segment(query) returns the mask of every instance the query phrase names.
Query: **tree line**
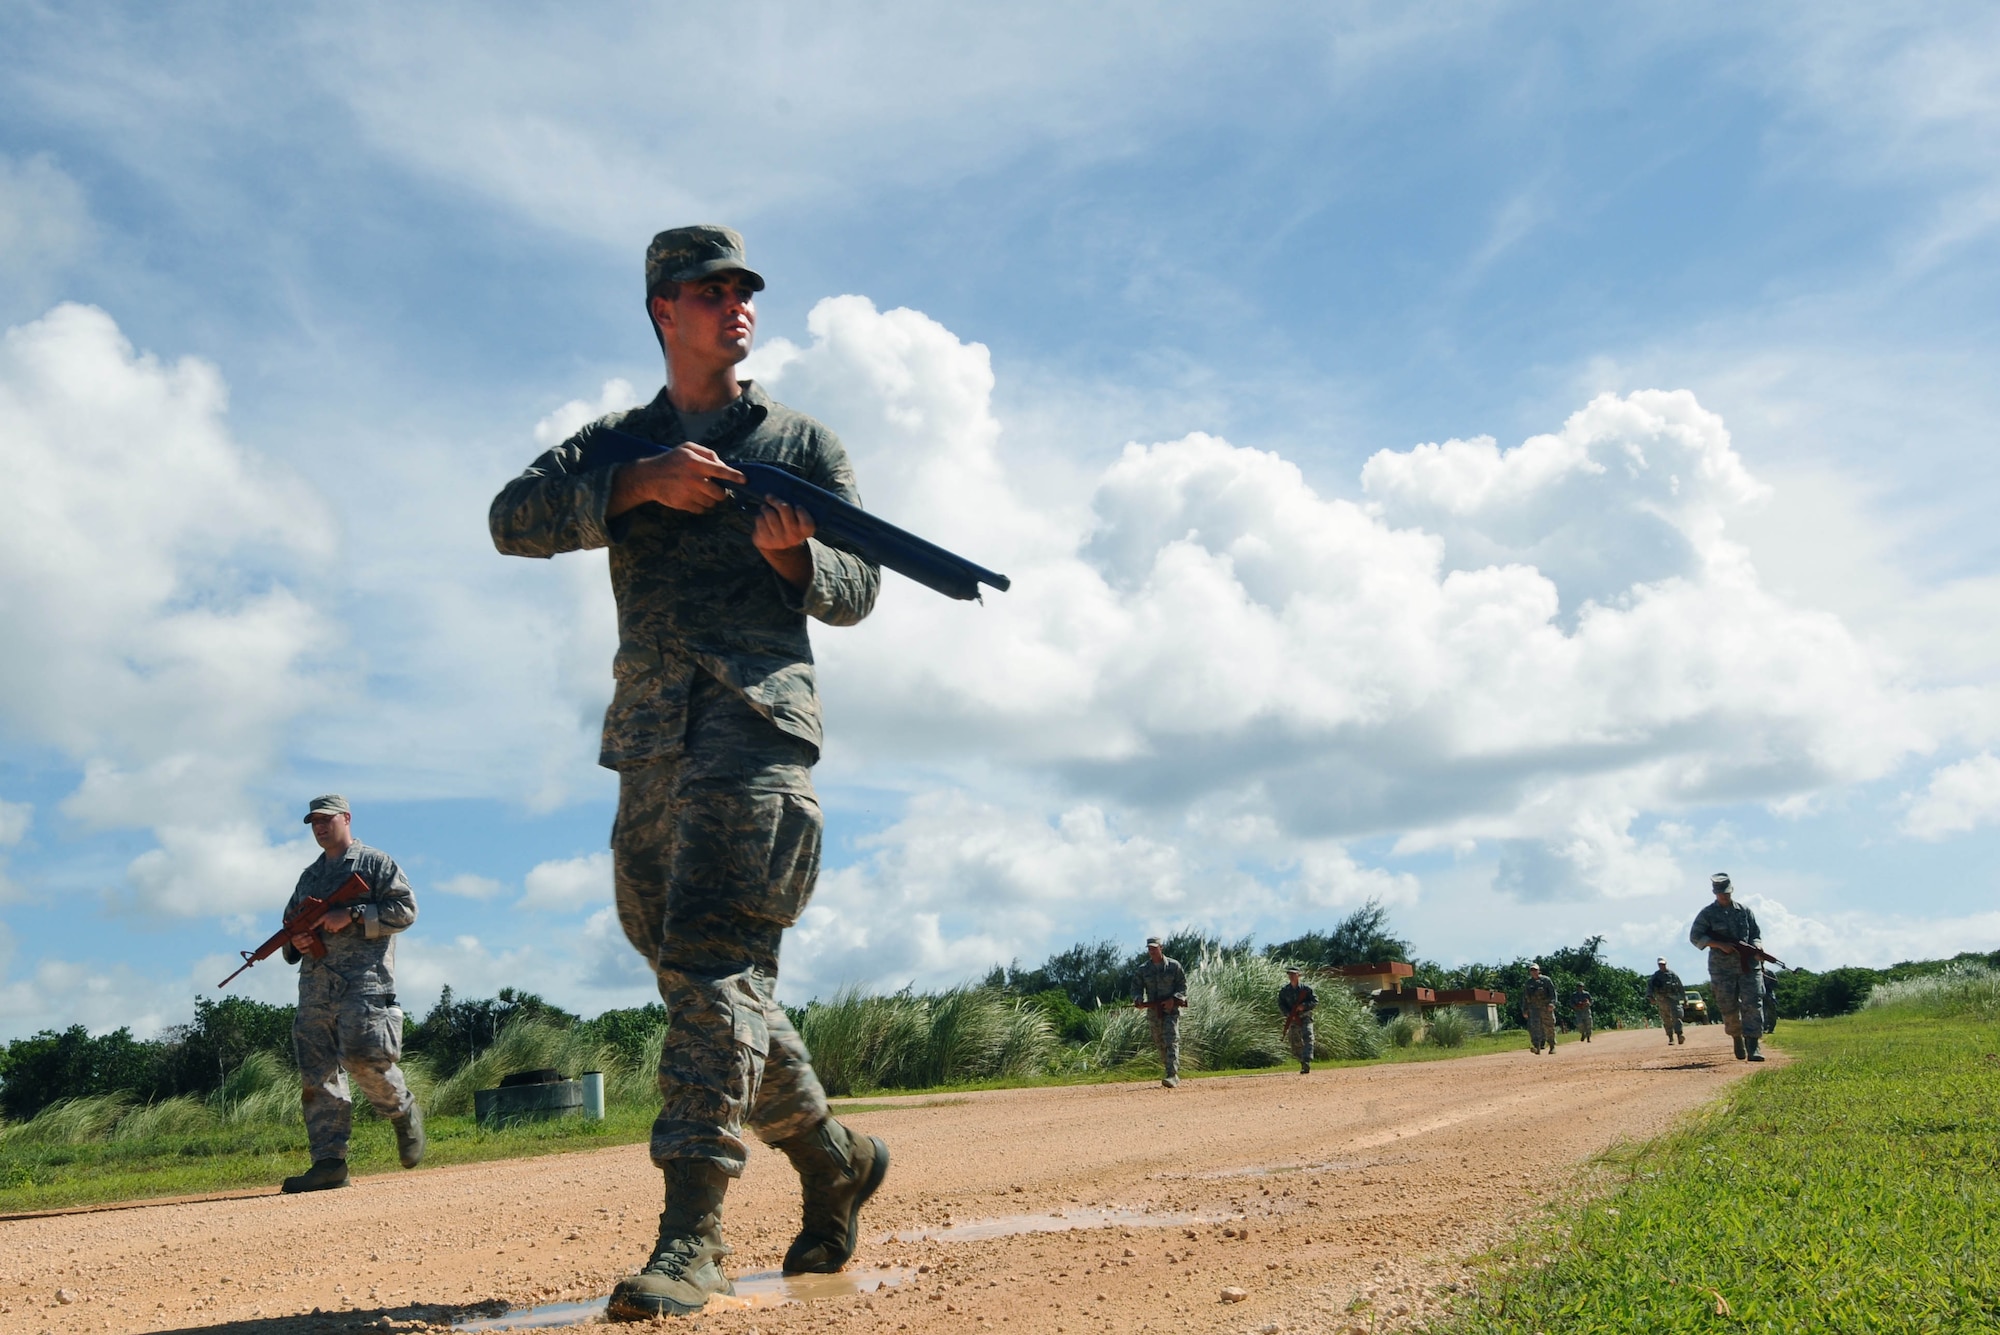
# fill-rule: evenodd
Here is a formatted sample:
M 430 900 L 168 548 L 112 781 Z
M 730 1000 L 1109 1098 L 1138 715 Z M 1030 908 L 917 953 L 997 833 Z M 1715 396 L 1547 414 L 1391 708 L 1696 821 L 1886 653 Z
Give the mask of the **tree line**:
M 215 1093 L 253 1053 L 269 1053 L 289 1065 L 294 1008 L 237 997 L 198 998 L 191 1022 L 170 1027 L 152 1039 L 135 1039 L 127 1027 L 92 1036 L 82 1024 L 46 1031 L 0 1046 L 0 1117 L 19 1122 L 64 1099 L 123 1093 L 142 1104 Z M 1232 941 L 1196 932 L 1178 932 L 1163 943 L 1167 953 L 1189 965 L 1253 960 L 1314 970 L 1388 961 L 1409 963 L 1415 984 L 1439 989 L 1484 988 L 1506 992 L 1505 1020 L 1512 1026 L 1525 1025 L 1519 1003 L 1531 961 L 1554 980 L 1565 1010 L 1578 988 L 1588 988 L 1601 1021 L 1646 1022 L 1645 974 L 1606 961 L 1601 936 L 1512 960 L 1449 966 L 1413 956 L 1410 942 L 1394 932 L 1386 906 L 1371 900 L 1328 928 L 1257 947 L 1248 936 Z M 459 999 L 448 986 L 425 1016 L 405 1022 L 405 1053 L 424 1059 L 441 1078 L 460 1071 L 493 1048 L 510 1026 L 526 1022 L 614 1052 L 631 1068 L 641 1068 L 666 1016 L 659 1003 L 580 1017 L 528 991 L 502 987 L 494 998 Z M 1029 969 L 1015 962 L 997 966 L 975 986 L 919 998 L 905 990 L 897 1023 L 910 1027 L 909 1015 L 946 1016 L 969 1004 L 951 999 L 975 991 L 1035 1010 L 1056 1042 L 1073 1046 L 1105 1044 L 1104 1008 L 1120 1008 L 1131 996 L 1143 952 L 1104 940 L 1071 944 Z M 1952 961 L 1904 962 L 1882 970 L 1851 966 L 1818 973 L 1803 969 L 1777 975 L 1779 1014 L 1785 1018 L 1841 1015 L 1861 1008 L 1875 985 L 1934 974 L 1954 963 L 2000 964 L 2000 954 L 1962 953 Z M 790 1011 L 799 1028 L 825 1029 L 832 1013 L 813 1014 L 816 1004 Z M 1705 975 L 1683 980 L 1699 987 Z

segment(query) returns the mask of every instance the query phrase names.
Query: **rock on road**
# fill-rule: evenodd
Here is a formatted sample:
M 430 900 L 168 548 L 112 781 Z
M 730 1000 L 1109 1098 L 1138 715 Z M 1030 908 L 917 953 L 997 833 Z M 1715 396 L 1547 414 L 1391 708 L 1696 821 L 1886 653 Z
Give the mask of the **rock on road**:
M 689 1329 L 750 1332 L 831 1328 L 889 1335 L 982 1331 L 1045 1335 L 1142 1330 L 1285 1332 L 1366 1330 L 1436 1310 L 1464 1274 L 1457 1258 L 1492 1242 L 1569 1184 L 1590 1157 L 1618 1142 L 1649 1138 L 1751 1068 L 1734 1061 L 1720 1026 L 1690 1026 L 1687 1045 L 1667 1048 L 1659 1031 L 1608 1031 L 1540 1058 L 1523 1051 L 1439 1061 L 1186 1081 L 1175 1091 L 1137 1083 L 885 1100 L 845 1119 L 890 1142 L 894 1168 L 865 1215 L 854 1277 L 803 1289 L 803 1303 L 750 1283 L 738 1305 L 685 1321 Z M 0 1222 L 0 1332 L 219 1331 L 234 1335 L 447 1326 L 519 1307 L 599 1299 L 650 1251 L 661 1185 L 641 1146 L 374 1176 L 335 1193 L 215 1200 Z M 797 1225 L 796 1179 L 780 1156 L 759 1149 L 725 1212 L 733 1275 L 774 1270 Z

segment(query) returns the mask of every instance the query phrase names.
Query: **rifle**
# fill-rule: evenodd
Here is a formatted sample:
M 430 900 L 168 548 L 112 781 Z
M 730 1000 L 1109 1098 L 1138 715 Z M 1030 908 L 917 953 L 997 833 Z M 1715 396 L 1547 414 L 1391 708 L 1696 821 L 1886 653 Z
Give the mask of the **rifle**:
M 293 916 L 285 920 L 282 928 L 255 950 L 239 952 L 245 963 L 217 985 L 219 990 L 257 962 L 269 957 L 296 935 L 311 933 L 306 952 L 315 958 L 325 958 L 326 946 L 317 932 L 330 909 L 347 905 L 368 895 L 373 887 L 358 873 L 353 873 L 327 898 L 308 897 Z
M 805 510 L 815 522 L 814 536 L 957 600 L 980 600 L 979 583 L 1004 591 L 1010 589 L 1010 580 L 856 507 L 839 497 L 777 466 L 752 462 L 730 462 L 747 480 L 739 484 L 723 484 L 741 510 L 756 510 L 768 498 Z M 612 428 L 599 427 L 595 434 L 609 443 L 592 449 L 593 462 L 630 463 L 669 452 L 671 448 Z
M 1174 997 L 1166 997 L 1151 1001 L 1135 1000 L 1133 1004 L 1135 1008 L 1159 1011 L 1170 1009 L 1175 1011 L 1189 1008 L 1187 1002 Z
M 1749 943 L 1722 937 L 1710 937 L 1715 943 L 1725 945 L 1734 951 L 1744 972 L 1751 972 L 1764 962 L 1774 964 L 1783 969 L 1790 970 L 1791 966 L 1776 957 Z
M 1301 1024 L 1309 1013 L 1305 1003 L 1301 1002 L 1287 1011 L 1282 1027 L 1284 1031 L 1289 1031 Z

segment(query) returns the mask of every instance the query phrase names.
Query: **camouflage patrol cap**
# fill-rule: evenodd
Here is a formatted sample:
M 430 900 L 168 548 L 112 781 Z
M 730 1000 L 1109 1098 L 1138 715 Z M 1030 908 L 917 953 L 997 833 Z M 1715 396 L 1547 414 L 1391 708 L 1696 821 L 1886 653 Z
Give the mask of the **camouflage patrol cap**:
M 764 278 L 746 265 L 743 236 L 732 229 L 714 225 L 693 225 L 662 231 L 653 238 L 647 250 L 645 264 L 646 289 L 649 298 L 661 284 L 692 281 L 719 272 L 734 270 L 744 273 L 746 284 L 755 292 L 765 288 Z
M 1284 970 L 1288 975 L 1297 976 L 1302 973 L 1301 969 L 1296 966 L 1289 966 Z
M 310 824 L 314 814 L 351 814 L 350 807 L 345 797 L 337 794 L 327 794 L 312 799 L 303 823 Z
M 1146 946 L 1149 947 L 1159 946 L 1163 944 L 1161 938 L 1155 936 L 1151 936 L 1146 939 Z
M 1728 892 L 1732 889 L 1731 877 L 1726 873 L 1717 872 L 1711 878 L 1712 893 L 1719 894 Z

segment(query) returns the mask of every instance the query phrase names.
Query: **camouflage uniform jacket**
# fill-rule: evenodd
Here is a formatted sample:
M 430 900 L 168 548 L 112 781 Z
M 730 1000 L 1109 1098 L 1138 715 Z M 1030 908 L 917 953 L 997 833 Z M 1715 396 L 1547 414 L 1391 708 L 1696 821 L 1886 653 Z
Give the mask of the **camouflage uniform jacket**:
M 1522 991 L 1524 1005 L 1543 1004 L 1554 1005 L 1557 999 L 1556 990 L 1552 979 L 1544 975 L 1529 978 Z
M 395 861 L 383 852 L 356 841 L 339 860 L 315 859 L 302 873 L 284 912 L 288 919 L 308 897 L 327 898 L 352 874 L 358 873 L 371 885 L 371 894 L 349 907 L 354 921 L 340 931 L 320 933 L 328 951 L 323 959 L 303 956 L 287 942 L 282 949 L 287 962 L 301 963 L 300 1002 L 306 1006 L 317 1000 L 336 1000 L 347 995 L 382 998 L 393 995 L 394 937 L 416 921 L 417 907 L 411 885 Z
M 1657 997 L 1664 996 L 1678 1005 L 1685 997 L 1685 987 L 1678 975 L 1669 969 L 1661 968 L 1648 978 L 1645 995 L 1648 1003 L 1653 1003 Z
M 1726 906 L 1719 902 L 1713 902 L 1698 913 L 1690 929 L 1690 942 L 1704 949 L 1709 941 L 1730 941 L 1751 944 L 1761 943 L 1761 930 L 1752 911 L 1746 906 L 1733 902 Z M 1736 973 L 1743 971 L 1738 956 L 1732 951 L 1708 950 L 1710 972 Z
M 817 748 L 822 741 L 821 718 L 806 623 L 808 615 L 831 625 L 854 625 L 872 610 L 879 588 L 879 568 L 849 553 L 809 539 L 812 574 L 807 588 L 798 591 L 771 568 L 750 540 L 755 517 L 726 502 L 699 516 L 649 503 L 608 519 L 614 469 L 605 426 L 670 447 L 686 441 L 678 416 L 664 390 L 648 405 L 595 422 L 542 456 L 497 495 L 488 513 L 492 539 L 503 554 L 548 558 L 561 552 L 609 546 L 611 580 L 619 614 L 620 645 L 613 663 L 614 693 L 604 721 L 600 765 L 618 770 L 678 755 L 684 739 L 690 683 L 701 670 L 741 695 L 759 714 Z M 816 421 L 783 406 L 748 381 L 707 444 L 725 460 L 773 463 L 859 506 L 855 475 L 838 437 Z
M 1573 996 L 1571 1005 L 1574 1011 L 1592 1010 L 1593 1000 L 1590 994 L 1586 991 L 1579 989 Z
M 1187 982 L 1184 969 L 1178 961 L 1168 957 L 1156 964 L 1149 959 L 1142 961 L 1137 970 L 1138 995 L 1135 999 L 1141 1002 L 1152 1002 L 1171 997 L 1185 1005 L 1187 998 Z
M 1288 983 L 1279 989 L 1277 1000 L 1280 1011 L 1289 1020 L 1296 1010 L 1302 1017 L 1309 1016 L 1316 1008 L 1316 993 L 1310 986 L 1302 983 L 1295 985 Z

